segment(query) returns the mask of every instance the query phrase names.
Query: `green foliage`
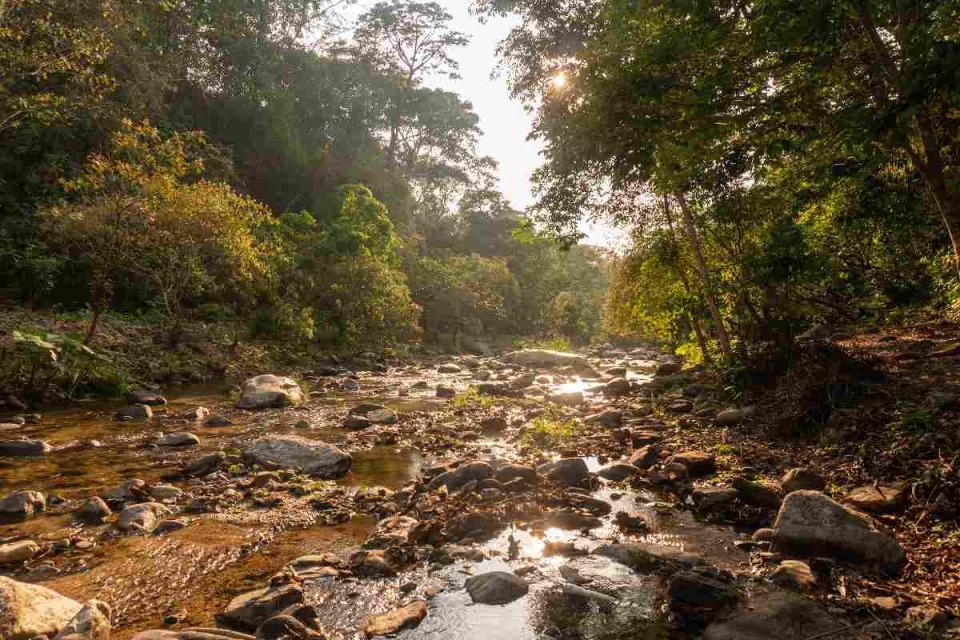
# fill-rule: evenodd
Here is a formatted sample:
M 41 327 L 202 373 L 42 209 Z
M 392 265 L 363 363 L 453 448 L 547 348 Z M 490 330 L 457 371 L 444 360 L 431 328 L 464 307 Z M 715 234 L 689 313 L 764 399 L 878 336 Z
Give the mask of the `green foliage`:
M 158 302 L 173 325 L 180 323 L 182 306 L 188 297 L 239 298 L 264 271 L 252 231 L 267 214 L 254 200 L 235 193 L 227 184 L 202 181 L 202 161 L 190 156 L 189 147 L 204 144 L 200 134 L 176 134 L 164 139 L 158 130 L 146 124 L 134 125 L 128 122 L 113 137 L 108 154 L 92 156 L 82 174 L 64 185 L 72 200 L 40 211 L 44 239 L 65 258 L 90 270 L 90 304 L 96 315 L 106 309 L 119 278 L 125 276 L 148 283 L 150 296 Z
M 575 420 L 571 419 L 566 420 L 558 419 L 547 416 L 537 416 L 523 430 L 521 440 L 525 445 L 546 450 L 553 450 L 564 447 L 574 436 L 577 424 Z
M 847 322 L 884 313 L 891 307 L 937 302 L 942 255 L 959 254 L 944 226 L 960 230 L 960 157 L 956 153 L 960 122 L 960 86 L 946 69 L 959 61 L 957 2 L 881 3 L 771 1 L 745 8 L 742 3 L 675 0 L 650 4 L 624 0 L 535 2 L 476 2 L 481 13 L 517 12 L 522 19 L 501 48 L 516 94 L 535 110 L 534 136 L 544 142 L 546 163 L 536 175 L 541 197 L 538 208 L 542 221 L 557 235 L 576 238 L 583 217 L 602 215 L 634 230 L 633 248 L 620 267 L 607 309 L 610 329 L 658 338 L 676 346 L 696 344 L 705 357 L 720 355 L 726 361 L 762 342 L 787 343 L 812 321 Z M 550 81 L 562 72 L 563 85 Z
M 70 399 L 76 397 L 80 392 L 95 389 L 111 395 L 124 392 L 127 386 L 124 374 L 111 364 L 109 360 L 79 340 L 69 336 L 51 333 L 44 334 L 25 330 L 13 330 L 9 344 L 0 345 L 0 383 L 21 388 L 28 397 L 43 398 L 54 386 Z

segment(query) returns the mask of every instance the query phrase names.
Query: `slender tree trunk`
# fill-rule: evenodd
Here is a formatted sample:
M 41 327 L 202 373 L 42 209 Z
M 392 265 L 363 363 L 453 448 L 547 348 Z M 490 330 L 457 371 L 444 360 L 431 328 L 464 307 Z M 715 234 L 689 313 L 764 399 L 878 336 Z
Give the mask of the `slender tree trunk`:
M 732 360 L 732 352 L 728 334 L 719 312 L 715 294 L 703 254 L 699 237 L 693 216 L 683 194 L 679 192 L 676 196 L 682 215 L 683 227 L 692 248 L 695 263 L 701 279 L 705 297 L 715 328 L 717 340 L 722 354 L 725 360 Z
M 700 320 L 696 313 L 687 313 L 688 317 L 690 321 L 699 345 L 704 361 L 709 364 L 712 363 L 712 359 L 706 338 L 703 332 Z M 685 292 L 692 297 L 694 297 L 694 293 L 690 284 L 689 280 L 684 272 L 684 265 L 680 260 L 678 254 L 678 263 L 676 267 L 678 278 L 680 280 Z M 664 195 L 662 202 L 664 212 L 671 235 L 675 242 L 678 242 L 668 199 Z M 699 306 L 698 310 L 702 311 L 702 298 L 697 294 Z
M 89 345 L 93 340 L 98 329 L 99 321 L 103 312 L 103 306 L 96 302 L 92 307 L 92 314 L 93 314 L 84 339 L 84 344 Z

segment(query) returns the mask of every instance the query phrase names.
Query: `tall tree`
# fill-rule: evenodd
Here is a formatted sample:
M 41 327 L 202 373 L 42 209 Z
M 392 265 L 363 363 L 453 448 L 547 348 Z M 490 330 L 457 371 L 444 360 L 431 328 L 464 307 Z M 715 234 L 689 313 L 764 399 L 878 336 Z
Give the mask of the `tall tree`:
M 378 3 L 361 17 L 354 34 L 357 50 L 360 57 L 386 73 L 394 75 L 398 78 L 397 93 L 394 98 L 387 150 L 388 164 L 396 165 L 401 124 L 406 112 L 407 93 L 421 84 L 424 77 L 431 74 L 457 77 L 458 62 L 452 57 L 453 50 L 466 45 L 469 41 L 466 35 L 450 28 L 451 15 L 437 2 L 419 2 L 407 0 L 393 0 Z

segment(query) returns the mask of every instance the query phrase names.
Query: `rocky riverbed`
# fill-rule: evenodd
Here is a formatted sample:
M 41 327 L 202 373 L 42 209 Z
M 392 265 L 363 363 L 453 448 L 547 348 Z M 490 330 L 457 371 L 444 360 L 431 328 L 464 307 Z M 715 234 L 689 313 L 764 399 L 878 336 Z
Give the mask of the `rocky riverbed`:
M 679 359 L 646 349 L 606 349 L 583 355 L 527 350 L 495 357 L 464 356 L 412 363 L 372 357 L 349 366 L 321 366 L 295 379 L 265 374 L 239 384 L 136 392 L 121 405 L 81 404 L 67 410 L 11 415 L 0 426 L 0 637 L 11 640 L 36 638 L 178 640 L 382 637 L 496 639 L 551 638 L 588 639 L 703 637 L 716 640 L 915 637 L 922 629 L 946 635 L 955 631 L 945 609 L 883 589 L 908 562 L 901 545 L 877 517 L 906 498 L 897 487 L 863 487 L 837 500 L 818 468 L 762 469 L 739 466 L 683 437 L 687 426 L 729 427 L 749 418 L 750 407 L 717 406 L 697 369 L 683 369 Z

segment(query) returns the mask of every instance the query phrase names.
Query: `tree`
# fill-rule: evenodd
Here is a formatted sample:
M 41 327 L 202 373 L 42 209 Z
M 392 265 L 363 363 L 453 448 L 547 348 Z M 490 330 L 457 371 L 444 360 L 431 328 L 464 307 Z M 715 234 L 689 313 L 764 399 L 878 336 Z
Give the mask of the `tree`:
M 108 154 L 91 156 L 84 173 L 64 186 L 73 199 L 41 211 L 43 239 L 67 258 L 87 267 L 90 272 L 89 303 L 93 313 L 85 341 L 93 341 L 101 314 L 108 309 L 117 280 L 125 273 L 150 284 L 150 292 L 159 301 L 175 334 L 182 318 L 182 306 L 186 297 L 200 294 L 233 296 L 263 272 L 252 230 L 266 218 L 266 210 L 253 200 L 235 193 L 227 184 L 202 181 L 203 163 L 191 149 L 205 144 L 200 134 L 176 134 L 165 138 L 151 125 L 127 123 L 113 136 Z
M 407 0 L 393 0 L 378 3 L 362 16 L 354 34 L 359 58 L 371 64 L 383 73 L 397 77 L 397 87 L 393 100 L 387 150 L 388 165 L 393 166 L 397 161 L 399 137 L 403 119 L 407 113 L 404 107 L 409 98 L 407 94 L 418 86 L 426 75 L 437 74 L 455 77 L 458 64 L 452 56 L 452 50 L 468 44 L 468 38 L 463 34 L 448 27 L 452 17 L 437 2 L 419 2 Z

